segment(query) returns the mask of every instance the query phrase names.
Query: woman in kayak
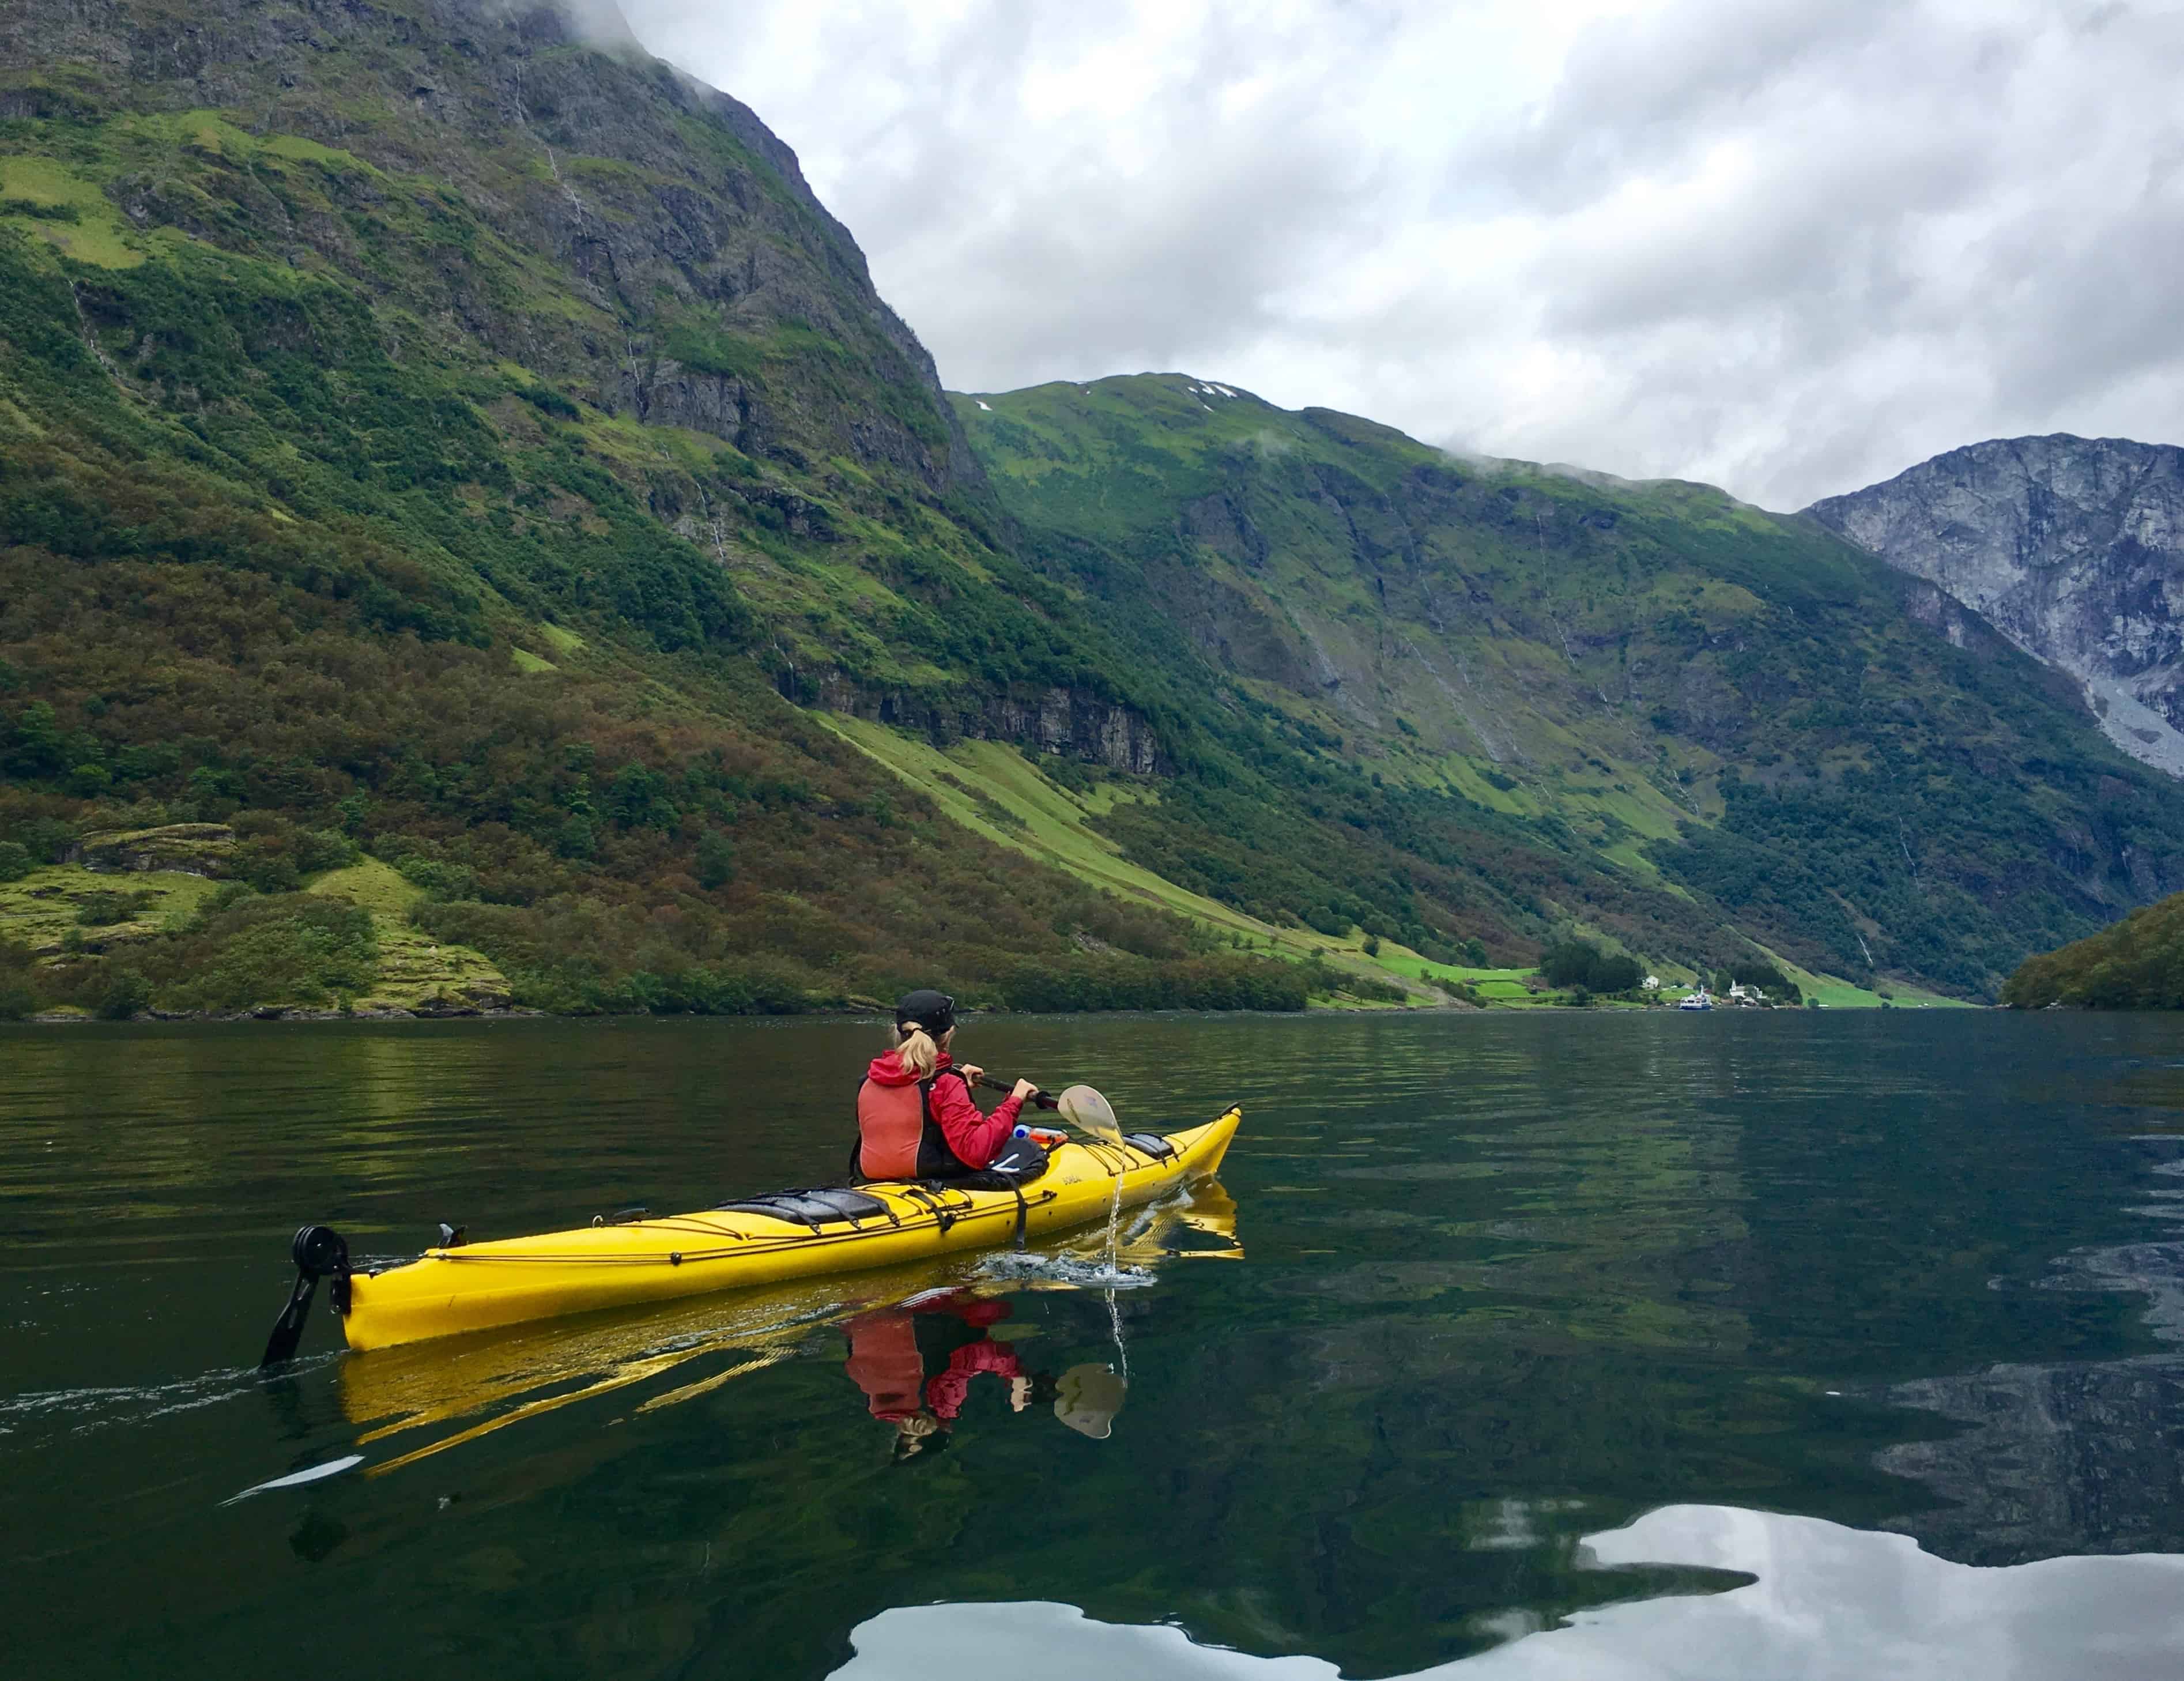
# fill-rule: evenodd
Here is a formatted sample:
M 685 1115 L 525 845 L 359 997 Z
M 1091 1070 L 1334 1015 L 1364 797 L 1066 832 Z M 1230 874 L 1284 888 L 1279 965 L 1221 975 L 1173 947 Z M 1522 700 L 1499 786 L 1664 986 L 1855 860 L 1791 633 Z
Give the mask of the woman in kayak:
M 983 1114 L 971 1096 L 971 1086 L 984 1071 L 975 1065 L 956 1066 L 948 1051 L 955 1027 L 953 999 L 936 991 L 922 989 L 904 995 L 895 1008 L 894 1047 L 872 1061 L 858 1095 L 859 1143 L 852 1159 L 855 1170 L 867 1181 L 962 1177 L 983 1170 L 1000 1154 L 1011 1136 L 1023 1103 L 1039 1088 L 1022 1079 L 989 1115 Z

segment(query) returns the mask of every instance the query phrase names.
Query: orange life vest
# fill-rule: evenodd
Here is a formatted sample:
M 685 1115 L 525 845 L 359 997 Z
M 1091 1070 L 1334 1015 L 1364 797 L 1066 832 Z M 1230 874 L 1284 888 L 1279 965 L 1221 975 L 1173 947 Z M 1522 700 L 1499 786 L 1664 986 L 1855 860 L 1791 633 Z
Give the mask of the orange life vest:
M 952 1069 L 944 1069 L 915 1085 L 888 1086 L 866 1079 L 860 1086 L 857 1103 L 860 1142 L 855 1166 L 866 1180 L 900 1180 L 966 1176 L 973 1170 L 956 1156 L 930 1110 L 928 1097 L 934 1081 L 950 1075 L 963 1077 Z

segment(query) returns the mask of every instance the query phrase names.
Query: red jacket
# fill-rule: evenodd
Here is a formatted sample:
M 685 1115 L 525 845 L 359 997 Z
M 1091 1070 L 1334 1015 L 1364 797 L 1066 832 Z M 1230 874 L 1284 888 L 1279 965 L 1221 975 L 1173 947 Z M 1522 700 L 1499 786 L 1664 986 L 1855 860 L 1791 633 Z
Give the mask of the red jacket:
M 961 1346 L 950 1354 L 945 1370 L 929 1379 L 925 1392 L 928 1405 L 938 1418 L 952 1421 L 959 1416 L 972 1378 L 982 1373 L 991 1373 L 1006 1381 L 1026 1376 L 1012 1348 L 1008 1343 L 983 1339 Z
M 1001 1151 L 1017 1122 L 1022 1103 L 1013 1094 L 1003 1099 L 989 1116 L 983 1114 L 970 1097 L 967 1081 L 957 1074 L 947 1053 L 941 1053 L 925 1109 L 950 1150 L 965 1168 L 974 1170 L 988 1166 Z M 902 1064 L 898 1052 L 889 1051 L 871 1061 L 866 1079 L 871 1085 L 884 1089 L 916 1088 L 919 1078 Z M 861 1114 L 861 1124 L 869 1125 L 869 1118 Z M 937 1077 L 944 1073 L 956 1075 L 950 1078 Z
M 989 1339 L 988 1328 L 1011 1315 L 1008 1303 L 952 1293 L 945 1296 L 857 1315 L 844 1325 L 850 1349 L 845 1369 L 866 1395 L 873 1417 L 899 1423 L 925 1406 L 941 1420 L 953 1421 L 959 1415 L 972 1378 L 987 1371 L 1007 1380 L 1024 1375 L 1011 1345 Z M 921 1348 L 917 1326 L 935 1320 L 961 1321 L 953 1336 L 970 1336 L 947 1353 L 939 1372 L 930 1371 L 942 1344 Z

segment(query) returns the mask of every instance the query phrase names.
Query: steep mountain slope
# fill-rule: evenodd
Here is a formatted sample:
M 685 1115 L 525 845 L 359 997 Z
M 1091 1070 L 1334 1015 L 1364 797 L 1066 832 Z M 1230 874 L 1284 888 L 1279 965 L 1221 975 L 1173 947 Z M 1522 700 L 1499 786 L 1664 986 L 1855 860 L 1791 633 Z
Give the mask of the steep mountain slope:
M 475 941 L 530 1002 L 728 1008 L 836 997 L 928 963 L 997 997 L 1251 1002 L 1262 994 L 1248 966 L 1170 987 L 1129 965 L 1208 965 L 1207 940 L 1302 951 L 1365 930 L 1435 957 L 1527 958 L 1559 919 L 1641 934 L 1652 949 L 1741 943 L 1657 882 L 1598 860 L 1520 814 L 1369 778 L 1320 735 L 1141 655 L 1141 639 L 1019 561 L 921 352 L 870 290 L 860 257 L 750 113 L 638 54 L 588 47 L 554 11 L 462 0 L 125 2 L 0 20 L 0 766 L 10 779 L 0 841 L 53 860 L 89 833 L 227 818 L 286 859 L 256 874 L 282 886 L 360 843 L 434 894 L 419 915 L 445 938 Z M 796 718 L 784 699 L 951 742 L 967 734 L 1020 742 L 1054 768 L 1048 789 L 1175 888 L 1152 903 L 1224 908 L 1190 929 L 1089 896 L 941 821 L 933 777 L 858 749 Z M 99 997 L 121 953 L 48 953 L 43 980 L 79 1000 Z M 995 883 L 1009 908 L 982 920 L 972 907 Z
M 937 389 L 929 357 L 874 293 L 855 244 L 810 193 L 793 156 L 745 107 L 635 52 L 589 50 L 555 8 L 415 0 L 379 4 L 131 2 L 11 11 L 0 23 L 0 59 L 13 72 L 2 114 L 43 122 L 49 155 L 11 159 L 6 195 L 17 227 L 94 266 L 120 273 L 196 243 L 312 277 L 350 281 L 374 308 L 380 343 L 393 361 L 499 354 L 605 410 L 701 431 L 750 455 L 844 455 L 944 489 L 968 469 L 944 414 L 922 399 Z M 287 298 L 257 297 L 265 333 L 303 332 L 318 299 L 306 280 Z M 132 347 L 151 380 L 176 346 Z M 118 332 L 92 298 L 87 325 Z M 265 277 L 240 265 L 231 271 L 265 289 Z
M 7 868 L 55 868 L 90 835 L 195 820 L 230 824 L 243 854 L 229 873 L 281 904 L 211 913 L 165 945 L 95 921 L 38 960 L 11 997 L 125 1008 L 143 995 L 188 1002 L 198 973 L 234 958 L 235 988 L 325 1002 L 370 987 L 370 935 L 281 895 L 366 846 L 432 896 L 415 914 L 440 938 L 485 947 L 522 1000 L 554 1008 L 793 1008 L 933 977 L 994 1002 L 1080 977 L 1099 1002 L 1301 1002 L 1301 978 L 1224 956 L 1174 917 L 1127 907 L 968 833 L 780 696 L 817 656 L 842 689 L 884 683 L 958 720 L 1013 707 L 1045 745 L 1131 752 L 1132 727 L 1089 629 L 1057 630 L 1068 604 L 986 540 L 994 517 L 916 342 L 871 292 L 861 257 L 748 110 L 640 56 L 588 47 L 554 10 L 454 0 L 126 2 L 0 13 L 0 849 Z
M 1699 485 L 1624 483 L 1599 475 L 1451 459 L 1380 426 L 1321 410 L 1288 414 L 1228 386 L 1164 374 L 957 398 L 957 414 L 1037 563 L 1099 600 L 1112 631 L 1202 684 L 1209 708 L 1258 709 L 1295 740 L 1328 744 L 1449 824 L 1491 811 L 1535 840 L 1611 871 L 1632 900 L 1594 918 L 1652 955 L 1669 958 L 1647 892 L 1678 895 L 1672 921 L 1695 946 L 1723 922 L 1816 969 L 1918 975 L 1987 996 L 2025 950 L 2184 883 L 2184 803 L 2173 785 L 2121 757 L 2092 732 L 2068 685 L 1945 603 L 1808 522 L 1774 518 Z
M 2035 656 L 2076 679 L 2107 734 L 2131 755 L 2175 775 L 2184 775 L 2184 450 L 2122 440 L 2055 436 L 1986 441 L 1938 456 L 1880 484 L 1814 505 L 1810 515 L 1901 571 L 1933 584 Z
M 2183 880 L 2184 795 L 2092 740 L 2074 695 L 1969 617 L 1808 522 L 1774 521 L 1708 489 L 1451 461 L 1384 427 L 1173 375 L 952 401 L 787 152 L 746 109 L 616 42 L 580 39 L 558 9 L 491 0 L 92 0 L 0 20 L 0 869 L 42 869 L 0 908 L 41 945 L 8 996 L 93 1004 L 367 996 L 414 929 L 456 969 L 543 1008 L 795 1008 L 933 979 L 988 1003 L 1295 1004 L 1337 976 L 1242 954 L 1379 952 L 1390 967 L 1526 962 L 1564 933 L 1605 935 L 1659 965 L 1727 966 L 1766 948 L 1818 969 L 1988 993 L 2015 960 Z M 65 859 L 176 823 L 221 824 L 233 887 L 112 924 Z M 372 880 L 362 921 L 294 889 Z

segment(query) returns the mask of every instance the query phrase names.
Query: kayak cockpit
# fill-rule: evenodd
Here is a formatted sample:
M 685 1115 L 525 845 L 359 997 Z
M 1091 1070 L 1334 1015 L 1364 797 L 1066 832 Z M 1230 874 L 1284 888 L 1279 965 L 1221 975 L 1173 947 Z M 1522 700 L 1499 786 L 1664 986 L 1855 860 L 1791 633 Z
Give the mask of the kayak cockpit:
M 854 1229 L 861 1229 L 866 1220 L 900 1224 L 899 1218 L 887 1202 L 859 1191 L 833 1187 L 779 1192 L 718 1204 L 719 1211 L 757 1215 L 814 1229 L 830 1224 L 846 1222 Z

